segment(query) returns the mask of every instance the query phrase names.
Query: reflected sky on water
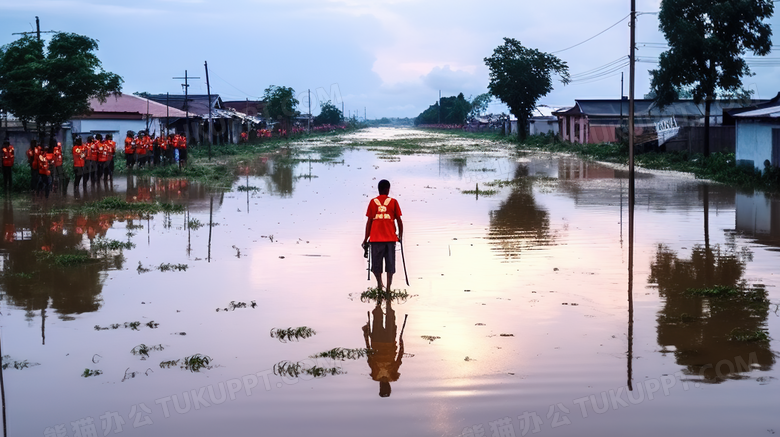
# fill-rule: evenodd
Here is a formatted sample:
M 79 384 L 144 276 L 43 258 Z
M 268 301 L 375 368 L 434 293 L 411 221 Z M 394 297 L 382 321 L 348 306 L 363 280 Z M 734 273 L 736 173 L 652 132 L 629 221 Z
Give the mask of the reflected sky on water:
M 478 153 L 451 155 L 405 155 L 390 160 L 358 148 L 321 150 L 336 160 L 323 163 L 314 143 L 311 161 L 264 157 L 245 163 L 231 192 L 214 192 L 193 183 L 128 177 L 63 200 L 5 202 L 2 217 L 2 354 L 40 365 L 3 371 L 10 435 L 38 435 L 65 430 L 71 436 L 94 425 L 97 435 L 122 429 L 120 435 L 389 435 L 458 436 L 539 430 L 539 435 L 763 435 L 780 427 L 777 417 L 778 283 L 777 199 L 664 172 L 640 172 L 636 182 L 632 331 L 628 327 L 628 203 L 626 170 L 549 154 Z M 381 178 L 388 178 L 405 215 L 404 254 L 411 286 L 398 277 L 392 282 L 412 295 L 404 303 L 361 302 L 360 294 L 370 286 L 361 247 L 365 209 Z M 82 216 L 74 213 L 43 214 L 58 202 L 80 202 L 109 194 L 130 201 L 160 200 L 186 205 L 184 214 Z M 763 288 L 771 303 L 763 306 L 747 299 L 731 302 L 687 295 L 688 288 L 737 285 Z M 92 255 L 93 263 L 71 267 L 54 266 L 45 256 L 86 251 L 99 239 L 133 243 L 134 247 Z M 402 135 L 414 139 L 418 132 L 374 129 L 343 137 L 340 145 Z M 283 342 L 269 334 L 273 329 L 310 327 L 317 333 Z M 208 355 L 211 367 L 195 373 L 180 367 L 183 357 Z M 770 342 L 733 341 L 733 331 L 767 331 Z M 139 357 L 130 351 L 141 344 L 162 347 Z M 278 363 L 297 368 L 297 376 L 279 376 Z M 188 265 L 186 271 L 160 271 L 164 263 Z M 102 375 L 82 378 L 85 369 L 101 369 Z M 339 347 L 342 355 L 312 358 Z M 478 186 L 482 194 L 464 194 Z M 359 356 L 367 347 L 377 353 Z M 137 330 L 124 326 L 138 320 Z M 160 362 L 179 362 L 164 369 Z

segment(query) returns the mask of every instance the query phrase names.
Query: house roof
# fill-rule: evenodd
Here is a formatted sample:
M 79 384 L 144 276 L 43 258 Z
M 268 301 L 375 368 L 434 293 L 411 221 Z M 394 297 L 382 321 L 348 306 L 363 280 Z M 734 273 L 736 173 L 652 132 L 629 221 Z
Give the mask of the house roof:
M 181 118 L 185 117 L 185 113 L 175 108 L 168 108 L 163 104 L 133 95 L 120 93 L 116 95 L 110 95 L 105 102 L 101 102 L 96 98 L 90 99 L 90 106 L 93 112 L 86 116 L 75 118 L 104 118 L 143 119 L 147 113 L 150 117 L 157 118 L 163 118 L 167 116 L 173 118 Z
M 555 111 L 552 115 L 586 115 L 590 117 L 609 117 L 620 116 L 621 112 L 624 116 L 628 116 L 629 100 L 610 99 L 582 100 L 575 100 L 575 106 L 567 110 Z M 705 110 L 704 103 L 697 104 L 692 100 L 683 100 L 672 103 L 660 110 L 653 99 L 636 99 L 635 104 L 635 115 L 639 117 L 655 116 L 698 117 L 703 117 Z M 720 115 L 725 110 L 742 107 L 745 103 L 734 100 L 718 100 L 711 103 L 711 115 Z M 753 100 L 753 104 L 765 102 L 767 100 Z
M 767 102 L 755 105 L 732 110 L 727 113 L 732 117 L 738 119 L 756 118 L 761 119 L 776 119 L 780 118 L 780 91 L 775 97 Z
M 190 94 L 187 97 L 187 111 L 191 116 L 194 115 L 207 118 L 209 113 L 209 108 L 216 109 L 223 109 L 222 101 L 218 94 L 212 94 L 210 104 L 208 95 Z M 166 104 L 184 111 L 185 109 L 185 95 L 155 94 L 150 94 L 149 99 L 153 101 L 158 102 L 164 105 Z
M 223 101 L 224 109 L 232 109 L 238 112 L 253 116 L 261 117 L 263 115 L 266 105 L 266 101 L 240 101 Z

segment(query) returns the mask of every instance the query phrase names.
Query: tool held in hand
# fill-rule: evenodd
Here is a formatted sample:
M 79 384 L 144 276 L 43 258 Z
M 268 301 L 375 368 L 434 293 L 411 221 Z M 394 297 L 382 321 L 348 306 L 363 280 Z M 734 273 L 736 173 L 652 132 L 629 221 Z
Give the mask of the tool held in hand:
M 403 244 L 401 239 L 399 239 L 400 246 L 401 250 L 401 254 L 404 271 L 406 283 L 407 286 L 411 285 L 409 283 L 407 271 L 405 263 L 405 259 L 404 255 Z
M 369 252 L 370 247 L 369 243 L 364 243 L 363 242 L 362 247 L 364 250 L 364 258 L 366 258 L 368 263 L 367 270 L 367 280 L 369 280 L 370 282 L 371 276 L 371 267 L 370 254 L 370 250 Z

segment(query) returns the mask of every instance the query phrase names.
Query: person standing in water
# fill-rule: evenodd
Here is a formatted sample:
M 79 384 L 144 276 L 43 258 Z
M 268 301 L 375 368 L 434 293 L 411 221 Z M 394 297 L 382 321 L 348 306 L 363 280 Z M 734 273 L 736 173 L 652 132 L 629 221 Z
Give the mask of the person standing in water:
M 372 199 L 369 203 L 366 215 L 367 219 L 364 238 L 362 245 L 364 247 L 370 240 L 371 256 L 371 269 L 377 281 L 377 288 L 380 292 L 384 286 L 381 275 L 384 262 L 387 278 L 385 291 L 391 292 L 392 277 L 395 272 L 395 243 L 403 239 L 403 226 L 401 209 L 397 201 L 389 196 L 390 182 L 383 179 L 378 184 L 379 196 Z M 396 221 L 397 223 L 397 235 L 396 232 Z

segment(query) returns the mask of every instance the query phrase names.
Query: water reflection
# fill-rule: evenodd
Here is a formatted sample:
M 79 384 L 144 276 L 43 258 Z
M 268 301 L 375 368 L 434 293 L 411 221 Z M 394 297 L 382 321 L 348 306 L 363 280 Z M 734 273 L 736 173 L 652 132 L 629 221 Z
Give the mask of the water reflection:
M 780 199 L 761 192 L 753 193 L 736 193 L 736 231 L 755 238 L 758 243 L 774 246 L 774 250 L 780 250 Z
M 739 250 L 733 241 L 723 246 L 719 245 L 711 246 L 709 242 L 708 191 L 706 186 L 703 190 L 704 214 L 704 245 L 694 245 L 689 258 L 682 258 L 673 250 L 662 244 L 657 245 L 655 259 L 651 262 L 648 282 L 657 284 L 660 296 L 665 299 L 664 305 L 658 316 L 657 340 L 664 354 L 673 351 L 677 363 L 686 367 L 684 373 L 702 377 L 705 382 L 717 383 L 729 379 L 740 379 L 755 366 L 763 370 L 769 370 L 775 361 L 774 355 L 769 348 L 769 341 L 742 341 L 733 338 L 735 332 L 760 332 L 766 325 L 769 307 L 763 296 L 763 290 L 752 294 L 740 293 L 734 296 L 704 296 L 690 291 L 719 287 L 744 289 L 747 285 L 743 277 L 747 263 L 752 261 L 752 254 L 746 249 Z
M 403 327 L 396 343 L 397 330 L 396 319 L 396 313 L 392 306 L 392 300 L 385 300 L 385 311 L 383 312 L 381 302 L 377 302 L 376 306 L 368 316 L 368 322 L 362 327 L 366 348 L 372 352 L 368 354 L 367 361 L 371 371 L 371 378 L 379 383 L 379 397 L 389 397 L 391 393 L 391 382 L 396 382 L 400 376 L 400 369 L 404 352 Z M 373 323 L 370 317 L 373 316 Z
M 552 244 L 553 236 L 550 231 L 550 221 L 548 212 L 535 203 L 533 188 L 533 179 L 528 177 L 528 166 L 519 166 L 515 172 L 512 190 L 505 200 L 501 203 L 498 209 L 490 212 L 490 228 L 487 238 L 508 258 L 519 258 L 522 251 L 535 247 Z
M 99 237 L 103 237 L 116 219 L 114 215 L 106 214 L 92 216 L 60 214 L 48 215 L 24 215 L 26 219 L 14 217 L 12 202 L 4 202 L 3 219 L 4 238 L 0 245 L 3 261 L 3 271 L 0 282 L 10 304 L 25 309 L 30 318 L 33 312 L 46 309 L 49 305 L 57 311 L 62 319 L 69 319 L 69 315 L 97 311 L 101 304 L 100 294 L 102 290 L 106 269 L 121 269 L 124 259 L 120 253 L 104 257 L 91 259 L 87 262 L 69 265 L 63 257 L 72 256 L 88 256 L 87 249 L 92 241 Z

